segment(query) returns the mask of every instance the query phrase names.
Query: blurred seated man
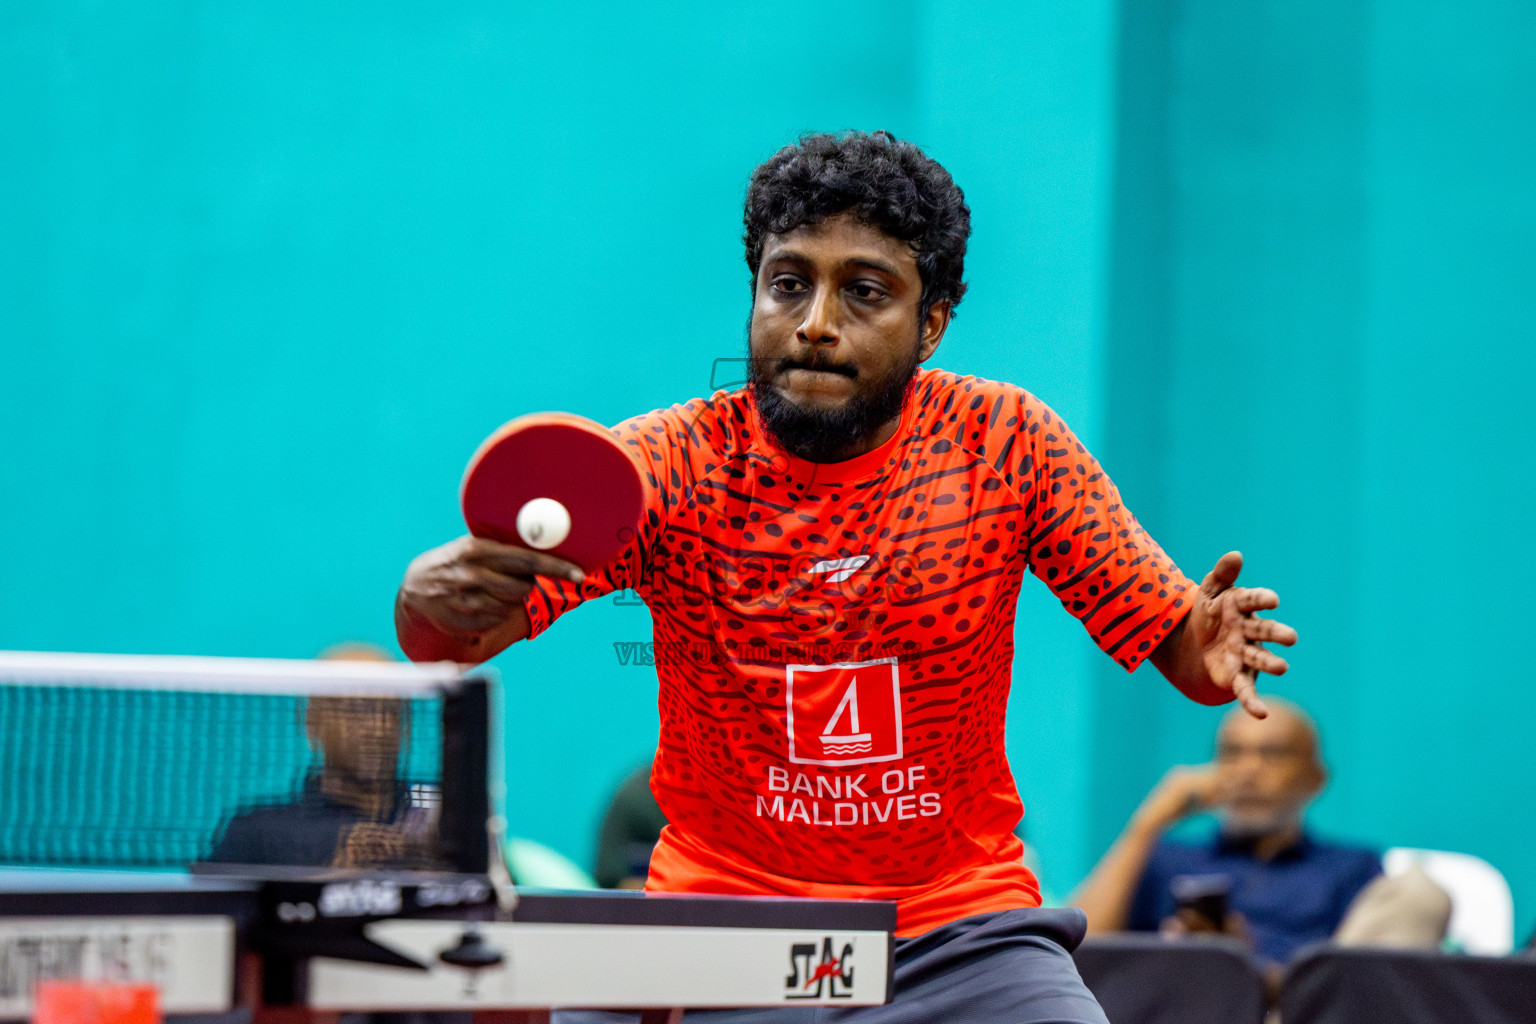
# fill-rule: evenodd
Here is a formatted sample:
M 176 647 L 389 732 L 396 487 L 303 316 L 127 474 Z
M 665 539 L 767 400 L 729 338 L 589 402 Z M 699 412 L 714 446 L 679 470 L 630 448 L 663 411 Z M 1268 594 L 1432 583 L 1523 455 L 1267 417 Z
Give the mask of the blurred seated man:
M 651 763 L 647 762 L 627 776 L 609 803 L 601 824 L 594 877 L 598 885 L 604 888 L 643 889 L 647 876 L 651 854 L 667 821 L 650 787 Z
M 1228 713 L 1219 727 L 1213 766 L 1173 769 L 1152 791 L 1071 901 L 1087 913 L 1089 933 L 1110 931 L 1219 932 L 1244 940 L 1263 960 L 1281 964 L 1303 945 L 1333 936 L 1359 892 L 1382 872 L 1377 851 L 1319 841 L 1304 830 L 1302 814 L 1327 781 L 1316 730 L 1308 716 L 1292 703 L 1267 696 L 1270 716 L 1261 720 L 1242 713 Z M 1216 811 L 1220 828 L 1210 841 L 1199 844 L 1177 843 L 1163 836 L 1177 822 L 1204 811 Z M 1174 890 L 1205 890 L 1205 899 L 1178 900 Z M 1200 909 L 1226 905 L 1222 920 L 1212 920 Z
M 360 867 L 427 868 L 434 866 L 435 811 L 411 804 L 407 787 L 398 779 L 398 764 L 405 734 L 403 702 L 390 698 L 317 696 L 307 700 L 304 725 L 311 747 L 320 752 L 321 764 L 305 782 L 303 792 L 296 801 L 252 809 L 231 819 L 208 861 L 237 864 Z M 391 660 L 385 653 L 363 645 L 347 645 L 329 650 L 321 657 L 336 660 Z

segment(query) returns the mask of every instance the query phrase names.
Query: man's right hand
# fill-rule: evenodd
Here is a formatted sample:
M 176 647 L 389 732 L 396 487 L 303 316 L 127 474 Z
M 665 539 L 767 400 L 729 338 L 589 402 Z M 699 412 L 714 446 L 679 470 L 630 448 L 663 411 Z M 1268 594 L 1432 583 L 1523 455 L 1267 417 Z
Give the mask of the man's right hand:
M 1178 822 L 1192 815 L 1208 810 L 1215 805 L 1217 797 L 1215 771 L 1210 765 L 1204 766 L 1182 766 L 1171 769 L 1143 801 L 1133 820 L 1138 827 L 1160 834 Z
M 538 575 L 581 583 L 583 571 L 573 563 L 545 553 L 465 535 L 420 555 L 411 562 L 397 597 L 397 631 L 404 652 L 414 660 L 483 661 L 527 634 L 528 621 L 524 604 Z

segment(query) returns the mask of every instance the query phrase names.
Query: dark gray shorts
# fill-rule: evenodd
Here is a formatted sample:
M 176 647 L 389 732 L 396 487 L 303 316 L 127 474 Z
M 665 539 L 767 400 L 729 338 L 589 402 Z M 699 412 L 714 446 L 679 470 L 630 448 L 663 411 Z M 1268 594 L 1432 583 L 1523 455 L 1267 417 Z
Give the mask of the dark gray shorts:
M 685 1024 L 982 1024 L 1108 1024 L 1104 1013 L 1079 976 L 1070 952 L 1082 939 L 1086 925 L 1083 912 L 1073 909 L 1018 909 L 963 918 L 919 937 L 896 940 L 893 1001 L 887 1005 L 849 1008 L 811 1007 L 688 1011 Z M 556 1010 L 550 1024 L 638 1024 L 639 1014 L 604 1011 Z

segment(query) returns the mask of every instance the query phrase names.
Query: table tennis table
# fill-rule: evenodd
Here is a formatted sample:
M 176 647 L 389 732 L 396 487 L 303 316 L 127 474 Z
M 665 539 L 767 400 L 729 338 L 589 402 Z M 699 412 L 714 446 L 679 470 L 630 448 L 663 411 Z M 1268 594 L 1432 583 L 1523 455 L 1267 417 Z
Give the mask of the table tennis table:
M 891 997 L 895 904 L 875 902 L 661 895 L 604 891 L 509 890 L 480 875 L 266 868 L 241 872 L 0 869 L 0 1020 L 27 1018 L 36 981 L 55 978 L 153 983 L 167 1018 L 230 1014 L 267 1024 L 352 1011 L 476 1011 L 484 1021 L 516 1019 L 488 1011 L 529 1011 L 561 1006 L 639 1009 L 664 1009 L 715 1006 L 851 1006 L 884 1003 Z

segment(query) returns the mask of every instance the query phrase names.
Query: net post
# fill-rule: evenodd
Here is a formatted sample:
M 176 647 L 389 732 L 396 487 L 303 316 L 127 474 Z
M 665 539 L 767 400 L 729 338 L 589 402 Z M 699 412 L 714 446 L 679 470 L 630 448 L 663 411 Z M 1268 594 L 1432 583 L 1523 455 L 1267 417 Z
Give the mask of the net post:
M 474 674 L 464 677 L 445 693 L 442 714 L 441 810 L 439 841 L 442 855 L 452 870 L 468 874 L 485 875 L 491 857 L 489 827 L 491 814 L 488 781 L 489 777 L 490 684 L 486 676 Z

